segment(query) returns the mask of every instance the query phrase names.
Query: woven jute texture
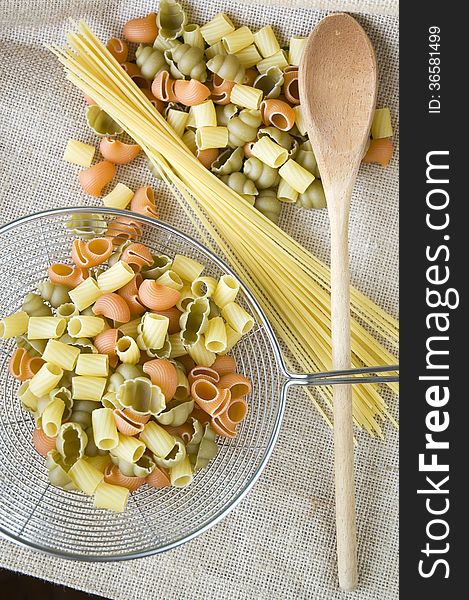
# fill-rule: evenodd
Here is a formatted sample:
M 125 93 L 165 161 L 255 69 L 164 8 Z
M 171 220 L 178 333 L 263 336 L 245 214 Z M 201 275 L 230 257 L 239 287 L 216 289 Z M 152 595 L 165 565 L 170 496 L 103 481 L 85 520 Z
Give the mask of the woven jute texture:
M 348 597 L 337 589 L 335 550 L 332 435 L 303 392 L 291 389 L 279 441 L 265 470 L 248 497 L 222 522 L 201 537 L 164 555 L 121 563 L 91 564 L 59 560 L 0 541 L 0 565 L 105 596 L 125 600 L 213 600 L 257 599 L 262 600 L 328 600 Z M 61 68 L 43 46 L 44 42 L 62 43 L 70 26 L 67 17 L 85 18 L 103 39 L 120 34 L 124 21 L 158 8 L 151 0 L 1 0 L 0 5 L 0 41 L 2 58 L 0 76 L 0 218 L 3 223 L 25 214 L 51 207 L 100 204 L 81 193 L 77 180 L 78 169 L 62 161 L 63 148 L 70 137 L 94 144 L 98 141 L 85 125 L 84 104 L 79 94 L 64 78 Z M 383 440 L 372 440 L 365 434 L 357 431 L 356 474 L 360 576 L 360 588 L 352 597 L 360 600 L 398 598 L 398 448 L 396 431 L 386 424 Z M 379 105 L 391 107 L 394 127 L 398 126 L 398 41 L 397 2 L 386 0 L 282 0 L 232 2 L 217 0 L 194 1 L 186 5 L 192 22 L 204 22 L 223 9 L 238 23 L 256 28 L 271 23 L 284 42 L 293 34 L 306 36 L 327 10 L 351 10 L 368 32 L 376 49 L 380 72 Z M 398 313 L 398 177 L 396 155 L 389 167 L 363 166 L 354 193 L 350 231 L 350 246 L 353 283 L 394 316 Z M 325 211 L 309 212 L 288 205 L 283 211 L 281 226 L 321 258 L 328 261 L 328 223 Z M 143 158 L 119 170 L 118 179 L 133 188 L 152 182 Z M 186 231 L 191 231 L 169 193 L 160 189 L 159 202 L 163 218 Z M 397 399 L 390 399 L 390 412 L 397 415 Z

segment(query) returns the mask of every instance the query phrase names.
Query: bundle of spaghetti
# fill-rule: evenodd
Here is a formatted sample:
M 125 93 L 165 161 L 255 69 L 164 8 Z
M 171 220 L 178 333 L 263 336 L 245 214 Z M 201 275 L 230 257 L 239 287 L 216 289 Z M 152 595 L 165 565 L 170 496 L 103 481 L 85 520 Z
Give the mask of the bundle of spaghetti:
M 211 173 L 203 167 L 109 52 L 84 22 L 79 22 L 77 33 L 68 36 L 69 49 L 50 48 L 66 68 L 67 78 L 83 92 L 94 99 L 142 148 L 153 165 L 157 166 L 190 220 L 196 227 L 204 243 L 212 249 L 218 248 L 225 256 L 239 276 L 250 288 L 283 344 L 290 352 L 301 369 L 312 372 L 331 370 L 330 276 L 328 267 Z M 397 361 L 387 347 L 396 348 L 398 340 L 398 326 L 395 320 L 360 292 L 351 287 L 351 303 L 352 367 L 392 365 Z M 353 411 L 355 423 L 373 435 L 383 436 L 379 422 L 387 418 L 394 422 L 376 385 L 355 385 Z M 316 406 L 328 423 L 332 405 L 331 389 L 323 388 L 315 396 L 309 392 Z M 386 384 L 396 393 L 397 384 Z

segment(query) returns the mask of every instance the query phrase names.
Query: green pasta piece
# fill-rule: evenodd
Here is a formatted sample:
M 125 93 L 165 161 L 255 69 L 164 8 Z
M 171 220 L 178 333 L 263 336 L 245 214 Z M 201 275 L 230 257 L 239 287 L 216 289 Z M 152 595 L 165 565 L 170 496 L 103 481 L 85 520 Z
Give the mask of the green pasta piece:
M 253 86 L 254 87 L 263 91 L 265 99 L 278 98 L 281 93 L 284 80 L 283 72 L 279 68 L 274 66 L 269 68 L 266 72 L 259 75 L 255 80 Z
M 107 223 L 103 216 L 99 214 L 94 213 L 90 214 L 72 214 L 69 219 L 65 223 L 65 227 L 72 233 L 84 239 L 90 239 L 94 237 L 103 235 L 107 230 Z
M 181 402 L 173 399 L 167 406 L 165 410 L 156 417 L 156 420 L 161 424 L 167 426 L 179 426 L 186 422 L 194 407 L 194 402 L 191 398 L 190 400 Z
M 295 157 L 295 161 L 312 173 L 316 177 L 320 177 L 319 171 L 316 159 L 313 150 L 305 150 L 302 146 Z
M 152 384 L 149 378 L 144 377 L 139 377 L 122 382 L 117 391 L 117 400 L 125 407 L 130 407 L 136 412 L 143 415 L 148 414 L 155 416 L 159 415 L 165 408 L 165 398 L 161 390 L 158 386 Z
M 65 405 L 65 409 L 63 415 L 63 420 L 66 421 L 70 419 L 72 412 L 74 402 L 70 391 L 67 387 L 64 386 L 53 389 L 49 394 L 49 397 L 52 402 L 56 397 L 63 401 Z
M 315 179 L 306 190 L 305 192 L 299 195 L 297 201 L 297 205 L 303 208 L 310 209 L 319 209 L 326 208 L 327 204 L 325 195 L 322 183 L 320 179 Z
M 47 454 L 46 463 L 46 467 L 48 470 L 48 478 L 50 483 L 55 487 L 61 488 L 68 491 L 76 490 L 77 488 L 69 476 L 68 473 L 69 466 L 65 465 L 61 456 L 57 450 L 52 450 Z
M 89 338 L 73 338 L 67 334 L 63 334 L 59 339 L 59 341 L 66 344 L 75 346 L 79 348 L 82 354 L 87 354 L 92 353 L 97 355 L 98 351 Z M 81 314 L 85 314 L 85 310 Z M 95 316 L 93 312 L 91 316 Z
M 52 316 L 52 311 L 48 305 L 45 302 L 41 295 L 34 293 L 28 293 L 23 300 L 22 309 L 25 312 L 31 317 L 32 316 L 38 317 L 43 316 Z
M 253 181 L 247 178 L 245 174 L 241 172 L 235 172 L 228 175 L 222 176 L 221 178 L 229 187 L 242 196 L 248 201 L 252 204 L 254 204 L 255 198 L 259 193 Z
M 280 215 L 281 207 L 281 203 L 277 197 L 276 192 L 271 189 L 265 189 L 260 191 L 255 201 L 254 207 L 257 209 L 268 218 L 275 223 L 277 223 Z
M 62 425 L 58 433 L 56 441 L 56 446 L 57 450 L 62 457 L 64 465 L 72 466 L 76 461 L 84 456 L 85 449 L 88 443 L 88 437 L 81 425 L 74 422 L 70 422 Z
M 204 426 L 198 420 L 193 417 L 190 418 L 193 432 L 189 441 L 186 445 L 186 451 L 189 456 L 198 453 L 198 448 L 203 437 L 204 433 Z
M 218 446 L 215 441 L 216 437 L 216 434 L 209 424 L 206 424 L 202 439 L 198 445 L 192 443 L 192 440 L 188 445 L 188 452 L 190 461 L 193 466 L 194 472 L 197 472 L 207 466 L 210 461 L 218 454 Z
M 157 24 L 159 32 L 159 36 L 169 40 L 173 40 L 182 35 L 183 29 L 187 21 L 187 16 L 179 3 L 174 0 L 160 0 L 159 7 L 159 11 L 157 17 Z
M 229 136 L 229 144 L 231 147 L 242 146 L 256 139 L 258 129 L 262 122 L 261 114 L 260 111 L 255 110 L 243 109 L 238 115 L 233 117 L 229 120 L 227 125 Z
M 211 171 L 218 175 L 228 175 L 240 171 L 242 168 L 244 157 L 244 152 L 242 147 L 238 147 L 233 150 L 231 147 L 224 150 L 212 164 Z
M 220 126 L 227 126 L 230 119 L 236 115 L 239 111 L 239 109 L 235 104 L 230 103 L 225 105 L 219 105 L 217 104 L 215 108 L 217 117 L 217 124 Z
M 169 468 L 173 466 L 185 458 L 186 454 L 186 449 L 184 444 L 182 440 L 178 437 L 174 437 L 175 444 L 173 448 L 168 455 L 163 458 L 153 455 L 153 459 L 158 466 L 165 468 Z
M 223 79 L 242 84 L 245 74 L 245 70 L 238 58 L 234 55 L 230 54 L 231 55 L 216 55 L 208 61 L 206 65 L 209 70 L 218 75 Z
M 39 293 L 44 300 L 50 303 L 52 307 L 57 308 L 62 304 L 70 302 L 69 290 L 66 286 L 46 281 L 38 284 L 38 289 Z
M 123 130 L 110 116 L 97 105 L 89 105 L 86 110 L 86 119 L 90 128 L 99 136 L 113 136 L 122 134 Z
M 91 413 L 94 409 L 100 407 L 99 403 L 93 401 L 83 400 L 75 400 L 73 404 L 72 411 L 70 418 L 70 422 L 78 424 L 82 427 L 83 430 L 87 430 L 91 425 L 92 420 Z
M 154 358 L 166 359 L 170 357 L 172 349 L 171 341 L 168 335 L 166 335 L 164 343 L 162 347 L 158 349 L 147 348 L 146 353 L 149 357 Z
M 155 467 L 155 463 L 151 457 L 144 454 L 136 463 L 131 463 L 121 458 L 119 458 L 110 453 L 110 456 L 113 463 L 118 466 L 120 472 L 124 475 L 130 477 L 146 477 L 151 474 Z
M 181 336 L 184 346 L 190 347 L 196 344 L 199 340 L 202 333 L 206 330 L 208 323 L 208 317 L 210 310 L 209 302 L 207 298 L 197 298 L 189 303 L 186 309 L 180 318 Z
M 166 62 L 163 52 L 150 46 L 140 44 L 136 51 L 136 63 L 139 67 L 143 77 L 150 80 L 154 79 L 158 73 L 169 70 L 168 64 Z
M 16 343 L 19 348 L 24 348 L 32 357 L 41 356 L 43 353 L 48 340 L 28 340 L 27 335 L 23 335 L 15 338 Z
M 181 79 L 185 76 L 202 82 L 206 81 L 207 75 L 203 49 L 185 44 L 181 44 L 165 51 L 164 56 L 170 67 L 170 71 L 173 77 L 177 79 Z
M 172 259 L 164 254 L 153 254 L 153 264 L 148 268 L 143 268 L 141 272 L 143 279 L 157 279 L 165 272 L 171 269 L 172 263 Z
M 277 170 L 263 163 L 257 157 L 251 157 L 245 161 L 243 169 L 244 174 L 255 183 L 257 188 L 260 190 L 266 190 L 275 187 L 279 182 L 280 177 Z

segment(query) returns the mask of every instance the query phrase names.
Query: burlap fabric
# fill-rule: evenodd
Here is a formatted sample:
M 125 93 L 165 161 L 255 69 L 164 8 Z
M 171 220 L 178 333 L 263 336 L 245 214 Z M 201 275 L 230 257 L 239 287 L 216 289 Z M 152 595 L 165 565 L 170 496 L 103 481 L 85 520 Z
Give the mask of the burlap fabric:
M 251 493 L 222 523 L 191 543 L 158 557 L 114 564 L 87 564 L 56 559 L 0 541 L 0 565 L 111 598 L 130 600 L 227 599 L 325 600 L 346 598 L 337 588 L 336 572 L 331 432 L 316 413 L 303 392 L 291 390 L 280 437 L 269 464 Z M 85 125 L 83 100 L 64 79 L 62 70 L 43 46 L 43 42 L 63 42 L 69 26 L 67 19 L 84 17 L 101 36 L 118 35 L 126 19 L 147 13 L 157 5 L 152 0 L 1 0 L 0 5 L 1 66 L 0 97 L 1 132 L 0 141 L 0 218 L 3 223 L 26 213 L 57 206 L 99 203 L 80 192 L 74 167 L 61 161 L 66 140 L 71 137 L 95 143 L 96 139 Z M 370 440 L 365 434 L 357 433 L 356 469 L 360 575 L 360 589 L 352 596 L 359 600 L 398 598 L 398 482 L 397 433 L 385 425 L 385 440 Z M 230 2 L 218 0 L 193 1 L 187 7 L 194 22 L 202 22 L 224 9 L 239 23 L 259 27 L 270 22 L 285 40 L 290 34 L 307 34 L 328 9 L 353 11 L 370 35 L 376 49 L 380 71 L 379 105 L 391 107 L 395 129 L 398 123 L 398 41 L 397 2 L 388 0 L 275 0 Z M 361 169 L 354 195 L 351 223 L 350 248 L 354 284 L 395 316 L 398 306 L 398 181 L 397 155 L 387 169 L 367 165 Z M 285 207 L 281 225 L 320 257 L 328 261 L 328 224 L 326 214 Z M 119 179 L 133 188 L 151 182 L 143 158 L 120 171 Z M 159 201 L 163 217 L 174 225 L 189 230 L 172 198 L 162 189 Z M 396 399 L 391 399 L 391 411 L 397 413 Z

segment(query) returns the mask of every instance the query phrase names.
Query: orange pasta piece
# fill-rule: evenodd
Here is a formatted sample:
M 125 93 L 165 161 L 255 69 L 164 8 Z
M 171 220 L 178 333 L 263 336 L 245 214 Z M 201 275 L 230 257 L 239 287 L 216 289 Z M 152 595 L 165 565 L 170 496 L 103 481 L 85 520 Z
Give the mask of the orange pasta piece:
M 139 271 L 142 267 L 147 266 L 151 266 L 153 263 L 153 258 L 151 253 L 149 249 L 144 244 L 138 243 L 133 243 L 125 248 L 121 256 L 121 260 L 122 260 L 131 266 L 135 271 Z M 133 268 L 137 266 L 137 269 Z
M 210 381 L 215 384 L 219 384 L 220 376 L 218 372 L 212 368 L 203 366 L 196 366 L 189 371 L 188 378 L 189 384 L 191 387 L 195 380 L 204 379 Z
M 228 405 L 231 399 L 230 393 L 228 389 L 222 389 L 217 387 L 212 381 L 205 379 L 196 379 L 191 386 L 191 396 L 200 407 L 209 415 L 214 416 L 223 411 Z
M 218 385 L 221 388 L 229 390 L 231 394 L 233 400 L 241 398 L 251 393 L 252 389 L 251 381 L 246 377 L 240 374 L 234 373 L 228 373 L 220 378 Z
M 226 105 L 230 102 L 231 92 L 234 86 L 235 82 L 224 79 L 215 73 L 212 78 L 212 89 L 211 98 L 214 103 L 222 105 Z
M 108 41 L 106 46 L 109 51 L 113 56 L 120 64 L 124 63 L 127 59 L 128 55 L 128 46 L 126 42 L 117 38 L 112 37 Z
M 111 463 L 106 466 L 104 473 L 104 481 L 112 485 L 116 485 L 121 486 L 126 488 L 131 492 L 135 491 L 145 483 L 145 477 L 132 477 L 124 475 L 119 470 L 117 465 Z
M 34 428 L 32 436 L 32 442 L 34 447 L 41 456 L 47 456 L 48 452 L 56 448 L 56 438 L 47 436 L 42 429 Z
M 75 287 L 84 281 L 89 275 L 88 269 L 83 269 L 76 266 L 71 266 L 59 263 L 54 263 L 48 267 L 48 275 L 50 280 L 54 283 L 61 284 L 71 288 Z
M 85 94 L 83 94 L 83 97 L 85 101 L 88 105 L 95 105 L 97 104 L 89 95 Z
M 169 287 L 159 284 L 153 280 L 144 280 L 140 286 L 138 292 L 138 296 L 141 303 L 154 311 L 165 310 L 174 307 L 179 300 L 181 295 L 179 291 Z
M 98 334 L 94 339 L 93 343 L 96 348 L 100 354 L 106 354 L 110 357 L 116 357 L 116 346 L 117 342 L 122 335 L 122 333 L 117 329 L 108 329 Z
M 252 87 L 256 78 L 259 76 L 259 72 L 255 69 L 254 68 L 250 68 L 245 71 L 245 73 L 244 78 L 242 83 L 245 85 L 251 86 Z
M 255 143 L 256 142 L 249 142 L 245 144 L 243 148 L 245 157 L 247 158 L 251 158 L 253 156 L 252 149 Z
M 138 273 L 130 282 L 123 287 L 118 290 L 117 293 L 120 296 L 126 301 L 131 313 L 131 316 L 137 316 L 144 313 L 146 309 L 139 300 L 138 295 L 138 287 L 142 280 L 141 276 Z
M 167 403 L 173 398 L 176 391 L 178 380 L 176 368 L 169 360 L 163 359 L 154 359 L 146 362 L 143 366 L 143 370 L 150 378 L 153 384 L 158 386 L 164 395 Z
M 80 239 L 75 239 L 72 244 L 71 256 L 74 263 L 81 269 L 94 267 L 103 263 L 110 257 L 113 249 L 112 242 L 107 238 L 96 238 L 86 242 Z
M 138 189 L 135 193 L 131 201 L 130 209 L 135 212 L 147 216 L 158 218 L 158 213 L 156 208 L 154 194 L 153 189 L 149 186 L 145 186 Z
M 111 221 L 108 225 L 106 236 L 112 238 L 113 245 L 120 245 L 124 242 L 130 239 L 135 240 L 139 238 L 142 234 L 142 230 L 140 224 L 135 219 L 123 217 L 119 217 Z
M 390 138 L 382 138 L 378 139 L 372 139 L 365 155 L 362 160 L 362 162 L 379 164 L 383 166 L 387 166 L 392 158 L 393 152 L 393 145 Z
M 187 422 L 177 427 L 171 426 L 167 426 L 165 429 L 172 435 L 181 438 L 186 445 L 189 442 L 193 434 L 193 427 L 191 423 Z M 210 419 L 209 415 L 206 415 L 208 419 Z
M 155 98 L 161 101 L 166 102 L 175 102 L 177 101 L 174 89 L 175 80 L 170 78 L 168 71 L 160 71 L 155 78 L 151 86 L 151 91 Z
M 27 351 L 23 348 L 17 348 L 13 353 L 10 359 L 8 368 L 11 375 L 20 381 L 24 381 L 33 377 L 39 370 L 45 361 L 39 357 L 31 357 Z
M 158 34 L 158 28 L 156 22 L 156 13 L 152 12 L 145 17 L 129 20 L 124 26 L 123 33 L 126 39 L 131 42 L 146 44 L 153 44 Z
M 178 102 L 186 106 L 193 106 L 201 103 L 209 97 L 211 93 L 208 87 L 196 79 L 191 79 L 189 80 L 176 80 L 173 85 L 173 92 L 175 95 Z
M 163 101 L 155 97 L 151 90 L 147 89 L 141 89 L 142 93 L 146 96 L 151 103 L 161 115 L 162 113 L 163 115 L 166 105 Z
M 145 424 L 149 419 L 150 415 L 138 415 L 130 408 L 126 408 L 122 409 L 115 409 L 113 412 L 117 429 L 124 435 L 134 436 L 142 432 Z
M 212 418 L 210 423 L 215 432 L 219 435 L 224 437 L 233 438 L 236 436 L 236 424 L 231 421 L 227 416 L 226 412 L 221 415 Z
M 195 404 L 194 408 L 190 416 L 196 419 L 201 423 L 204 425 L 210 422 L 212 417 L 196 404 Z
M 121 66 L 135 83 L 139 88 L 150 89 L 150 83 L 147 79 L 143 77 L 138 66 L 134 63 L 130 62 L 124 62 Z
M 92 309 L 94 315 L 103 316 L 119 323 L 127 323 L 130 319 L 131 316 L 129 307 L 126 301 L 122 297 L 115 293 L 107 293 L 98 298 Z
M 141 150 L 140 146 L 136 144 L 128 144 L 112 138 L 104 137 L 100 143 L 100 152 L 105 159 L 115 164 L 128 164 L 137 157 Z
M 287 131 L 291 129 L 295 122 L 295 114 L 291 106 L 282 100 L 278 99 L 267 99 L 262 102 L 260 108 L 263 121 L 266 126 L 272 125 L 283 131 Z
M 234 357 L 227 355 L 222 356 L 218 356 L 213 364 L 212 363 L 211 369 L 217 372 L 220 377 L 230 373 L 235 373 L 237 366 Z
M 174 307 L 170 308 L 166 310 L 160 310 L 155 312 L 162 316 L 166 316 L 169 320 L 168 334 L 171 335 L 180 331 L 180 325 L 179 323 L 182 312 L 174 306 Z
M 220 150 L 216 148 L 208 148 L 210 149 L 200 150 L 198 149 L 196 152 L 196 156 L 199 161 L 209 170 L 211 166 L 219 156 Z
M 227 417 L 232 423 L 237 424 L 244 420 L 247 414 L 248 410 L 248 405 L 245 398 L 239 398 L 237 399 L 232 399 L 226 410 L 224 414 L 226 413 Z
M 114 178 L 116 171 L 114 164 L 108 161 L 102 161 L 86 169 L 82 170 L 79 174 L 79 181 L 82 188 L 86 193 L 97 198 L 101 195 L 103 190 L 111 181 Z
M 297 105 L 300 104 L 299 94 L 298 73 L 298 67 L 290 66 L 284 69 L 284 83 L 283 88 L 285 97 L 288 102 L 293 105 Z
M 170 486 L 170 480 L 169 476 L 167 472 L 163 467 L 155 466 L 154 470 L 148 475 L 146 479 L 146 483 L 152 487 L 159 489 Z

